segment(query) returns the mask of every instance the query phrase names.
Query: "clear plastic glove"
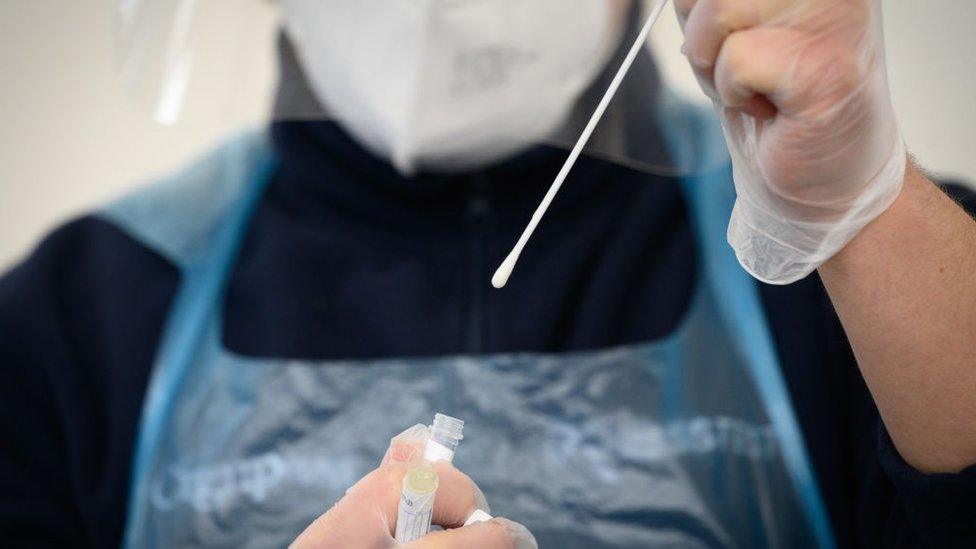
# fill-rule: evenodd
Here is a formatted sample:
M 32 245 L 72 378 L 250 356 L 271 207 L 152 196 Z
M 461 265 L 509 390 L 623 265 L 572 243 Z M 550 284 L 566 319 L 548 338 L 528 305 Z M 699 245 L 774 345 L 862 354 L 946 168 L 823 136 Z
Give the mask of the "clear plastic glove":
M 737 199 L 727 236 L 742 266 L 758 279 L 775 284 L 787 284 L 806 276 L 843 248 L 860 230 L 885 211 L 899 195 L 905 174 L 906 153 L 893 110 L 887 80 L 880 0 L 675 0 L 685 34 L 685 51 L 705 92 L 713 99 L 722 119 L 726 139 L 732 158 Z
M 461 527 L 476 509 L 488 512 L 488 507 L 482 492 L 471 479 L 448 463 L 437 463 L 439 483 L 434 506 L 433 523 L 448 529 L 432 533 L 410 544 L 398 545 L 394 538 L 398 506 L 404 477 L 409 462 L 422 454 L 429 433 L 426 426 L 416 425 L 394 438 L 379 468 L 365 476 L 347 491 L 345 496 L 328 511 L 313 522 L 292 544 L 292 548 L 382 549 L 396 547 L 423 549 L 444 549 L 476 547 L 490 549 L 533 549 L 537 547 L 534 537 L 524 526 L 501 518 Z

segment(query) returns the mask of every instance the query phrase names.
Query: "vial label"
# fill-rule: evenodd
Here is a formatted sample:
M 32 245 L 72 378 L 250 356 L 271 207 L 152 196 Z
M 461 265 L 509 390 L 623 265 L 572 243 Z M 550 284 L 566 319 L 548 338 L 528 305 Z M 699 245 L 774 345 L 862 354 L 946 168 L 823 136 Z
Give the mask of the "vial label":
M 419 539 L 429 533 L 431 525 L 435 491 L 421 494 L 414 493 L 408 490 L 403 491 L 399 504 L 395 540 L 400 543 L 407 543 Z

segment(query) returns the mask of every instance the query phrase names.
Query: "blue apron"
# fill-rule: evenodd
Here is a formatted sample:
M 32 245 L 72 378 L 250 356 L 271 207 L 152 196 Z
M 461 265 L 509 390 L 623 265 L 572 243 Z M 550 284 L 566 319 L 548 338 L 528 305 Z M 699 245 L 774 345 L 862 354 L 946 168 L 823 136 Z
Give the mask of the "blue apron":
M 440 411 L 465 419 L 465 438 L 454 463 L 480 483 L 495 513 L 522 522 L 536 535 L 541 547 L 833 547 L 830 528 L 753 282 L 739 267 L 724 235 L 734 197 L 728 169 L 683 180 L 699 243 L 702 273 L 691 307 L 677 330 L 664 340 L 587 352 L 317 362 L 237 356 L 220 344 L 222 294 L 253 211 L 276 165 L 265 134 L 239 137 L 172 179 L 112 205 L 103 216 L 180 267 L 183 279 L 164 332 L 144 404 L 133 466 L 125 540 L 127 547 L 283 547 L 343 495 L 345 489 L 378 464 L 393 434 Z

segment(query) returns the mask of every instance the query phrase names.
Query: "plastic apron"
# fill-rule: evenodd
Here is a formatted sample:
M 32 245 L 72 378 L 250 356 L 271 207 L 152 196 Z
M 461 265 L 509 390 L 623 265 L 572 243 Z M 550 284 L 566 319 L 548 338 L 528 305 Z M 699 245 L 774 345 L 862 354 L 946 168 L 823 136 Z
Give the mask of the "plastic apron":
M 740 269 L 724 237 L 734 197 L 728 170 L 683 180 L 698 237 L 702 269 L 693 303 L 676 333 L 660 341 L 589 352 L 318 362 L 237 357 L 220 345 L 222 293 L 253 210 L 275 165 L 264 135 L 249 135 L 236 140 L 173 179 L 111 206 L 104 216 L 181 267 L 184 279 L 168 320 L 143 409 L 134 462 L 125 543 L 131 547 L 283 547 L 343 495 L 345 489 L 378 464 L 393 434 L 440 411 L 465 419 L 465 438 L 454 462 L 482 487 L 495 514 L 525 523 L 543 547 L 832 547 L 830 528 L 763 315 L 755 283 Z M 705 137 L 722 146 L 720 133 L 703 130 Z

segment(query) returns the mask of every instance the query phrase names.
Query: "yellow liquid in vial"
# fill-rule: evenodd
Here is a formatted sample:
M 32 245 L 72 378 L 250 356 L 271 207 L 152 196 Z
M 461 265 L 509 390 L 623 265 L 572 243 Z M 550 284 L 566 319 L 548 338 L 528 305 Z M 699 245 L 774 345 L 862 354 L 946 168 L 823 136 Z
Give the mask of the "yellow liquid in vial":
M 405 478 L 405 486 L 412 492 L 416 494 L 423 494 L 435 491 L 438 484 L 436 469 L 430 462 L 425 462 L 419 465 L 410 467 Z

